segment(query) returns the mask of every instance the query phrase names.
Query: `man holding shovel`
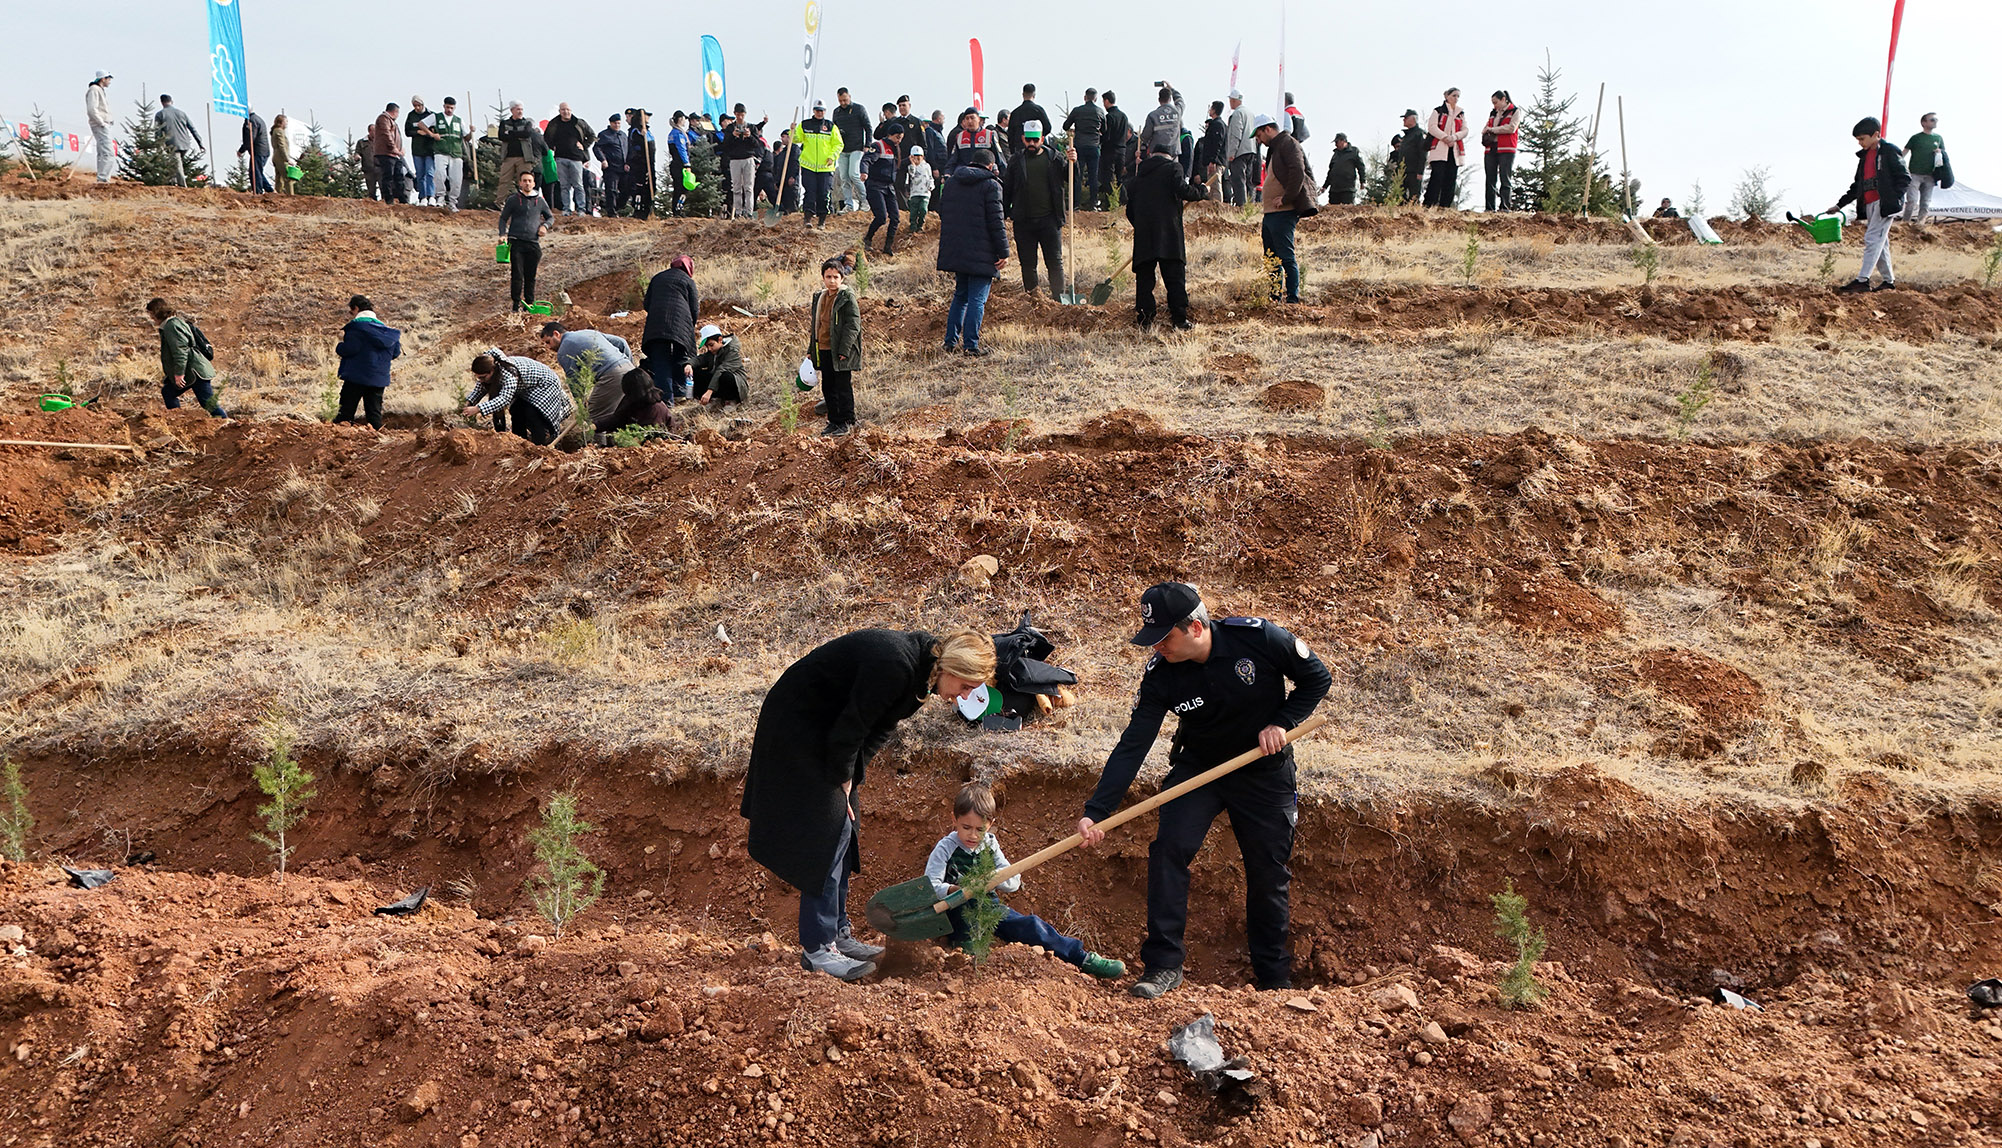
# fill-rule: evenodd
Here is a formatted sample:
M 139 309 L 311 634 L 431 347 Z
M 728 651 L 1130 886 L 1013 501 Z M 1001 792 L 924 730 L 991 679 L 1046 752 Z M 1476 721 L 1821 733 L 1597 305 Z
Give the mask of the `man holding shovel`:
M 1169 711 L 1178 716 L 1164 789 L 1256 745 L 1266 756 L 1164 805 L 1149 855 L 1148 932 L 1140 953 L 1146 972 L 1128 991 L 1140 999 L 1154 999 L 1182 984 L 1190 865 L 1217 814 L 1227 811 L 1246 867 L 1247 943 L 1260 990 L 1290 988 L 1291 970 L 1288 949 L 1290 857 L 1297 818 L 1296 772 L 1285 732 L 1305 721 L 1331 688 L 1330 672 L 1302 641 L 1265 619 L 1232 617 L 1214 626 L 1195 586 L 1171 581 L 1150 587 L 1141 598 L 1141 628 L 1131 642 L 1153 648 L 1132 715 L 1077 826 L 1086 847 L 1105 838 L 1095 824 L 1117 810 Z

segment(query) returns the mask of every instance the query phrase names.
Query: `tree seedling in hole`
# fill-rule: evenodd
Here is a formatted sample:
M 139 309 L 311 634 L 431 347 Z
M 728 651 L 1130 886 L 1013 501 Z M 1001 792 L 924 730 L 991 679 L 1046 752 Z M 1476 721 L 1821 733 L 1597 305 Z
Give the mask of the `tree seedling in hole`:
M 34 825 L 34 819 L 27 807 L 27 790 L 21 778 L 19 764 L 9 757 L 0 763 L 0 799 L 4 799 L 4 812 L 0 812 L 0 855 L 16 862 L 25 862 L 27 841 Z
M 1467 239 L 1462 255 L 1462 268 L 1465 285 L 1471 286 L 1477 269 L 1480 250 L 1479 229 L 1478 221 L 1468 224 Z
M 1630 260 L 1636 269 L 1640 270 L 1644 276 L 1644 285 L 1651 285 L 1657 277 L 1660 264 L 1660 255 L 1659 248 L 1652 244 L 1635 244 L 1630 251 Z
M 1994 286 L 1998 271 L 2002 271 L 2002 234 L 1998 234 L 1985 254 L 1982 261 L 1984 288 L 1990 288 Z
M 1836 260 L 1834 250 L 1825 251 L 1820 265 L 1818 275 L 1824 281 L 1831 277 L 1835 269 Z
M 1684 391 L 1676 396 L 1679 412 L 1677 426 L 1677 437 L 1686 439 L 1695 419 L 1715 398 L 1715 352 L 1706 353 L 1699 364 L 1695 381 Z
M 527 835 L 537 858 L 547 871 L 533 875 L 526 883 L 535 909 L 551 923 L 558 938 L 566 923 L 595 902 L 604 887 L 605 875 L 582 851 L 577 842 L 582 835 L 597 831 L 596 827 L 578 818 L 576 794 L 568 792 L 552 795 L 539 826 Z
M 969 894 L 960 911 L 967 928 L 967 936 L 961 948 L 978 963 L 986 960 L 991 951 L 995 930 L 1008 912 L 996 895 L 985 891 L 992 882 L 993 875 L 1000 869 L 996 852 L 991 845 L 984 845 L 974 865 L 962 874 L 960 884 Z
M 1531 928 L 1526 917 L 1527 899 L 1513 890 L 1512 880 L 1507 880 L 1503 892 L 1491 895 L 1496 917 L 1496 935 L 1516 946 L 1517 961 L 1504 975 L 1499 986 L 1501 1002 L 1506 1009 L 1535 1008 L 1551 991 L 1533 977 L 1534 966 L 1548 946 L 1544 930 Z
M 268 716 L 262 721 L 268 752 L 267 761 L 254 767 L 253 776 L 259 788 L 270 800 L 258 808 L 258 816 L 264 819 L 265 832 L 253 834 L 252 840 L 270 849 L 280 874 L 286 872 L 289 856 L 297 848 L 288 844 L 287 835 L 305 816 L 307 806 L 317 793 L 312 787 L 315 777 L 301 767 L 291 752 L 296 734 L 277 716 Z

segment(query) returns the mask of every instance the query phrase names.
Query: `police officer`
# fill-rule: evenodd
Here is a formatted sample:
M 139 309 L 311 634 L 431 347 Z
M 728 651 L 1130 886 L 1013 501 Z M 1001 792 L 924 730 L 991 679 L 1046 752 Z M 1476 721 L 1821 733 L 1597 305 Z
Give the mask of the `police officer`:
M 1247 942 L 1260 989 L 1290 988 L 1291 970 L 1288 948 L 1290 857 L 1297 818 L 1296 774 L 1285 733 L 1308 717 L 1329 691 L 1332 676 L 1302 641 L 1265 619 L 1231 617 L 1214 626 L 1195 586 L 1170 581 L 1148 588 L 1141 600 L 1142 627 L 1131 642 L 1153 648 L 1128 725 L 1111 754 L 1077 829 L 1088 847 L 1104 839 L 1094 823 L 1116 811 L 1169 712 L 1178 716 L 1164 789 L 1256 746 L 1268 755 L 1163 806 L 1148 861 L 1148 934 L 1140 952 L 1146 972 L 1128 991 L 1141 999 L 1155 999 L 1182 983 L 1190 864 L 1218 813 L 1227 811 L 1244 860 L 1247 883 Z

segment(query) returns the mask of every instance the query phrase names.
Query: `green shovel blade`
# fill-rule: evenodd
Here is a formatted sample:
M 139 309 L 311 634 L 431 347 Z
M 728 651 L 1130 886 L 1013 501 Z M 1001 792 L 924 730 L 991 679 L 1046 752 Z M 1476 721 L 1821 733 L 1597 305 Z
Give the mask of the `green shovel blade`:
M 866 910 L 866 918 L 872 926 L 885 935 L 900 940 L 913 941 L 930 939 L 951 934 L 952 924 L 946 913 L 936 911 L 934 907 L 939 900 L 929 878 L 922 877 L 888 887 L 871 898 Z M 947 900 L 948 907 L 956 907 L 966 899 L 963 891 L 955 891 Z

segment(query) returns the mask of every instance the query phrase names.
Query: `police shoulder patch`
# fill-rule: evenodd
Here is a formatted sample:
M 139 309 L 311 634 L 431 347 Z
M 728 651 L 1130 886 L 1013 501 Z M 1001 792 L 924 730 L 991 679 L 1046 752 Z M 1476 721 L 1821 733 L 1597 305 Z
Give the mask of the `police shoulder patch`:
M 1160 654 L 1151 655 L 1144 668 L 1143 673 L 1150 672 L 1160 665 L 1162 661 Z
M 1255 629 L 1261 629 L 1265 624 L 1263 619 L 1255 617 L 1227 617 L 1222 620 L 1222 624 L 1228 626 Z

